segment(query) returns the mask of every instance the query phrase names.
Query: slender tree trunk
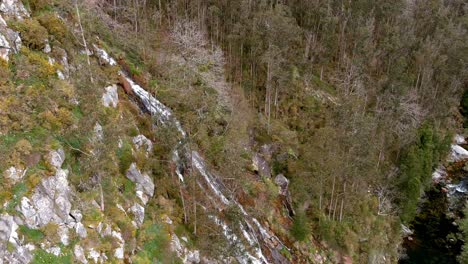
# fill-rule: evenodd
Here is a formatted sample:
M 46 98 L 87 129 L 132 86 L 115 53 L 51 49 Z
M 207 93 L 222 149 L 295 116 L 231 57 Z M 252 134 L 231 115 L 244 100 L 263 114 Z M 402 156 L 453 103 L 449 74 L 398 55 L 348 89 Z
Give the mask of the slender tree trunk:
M 334 176 L 333 179 L 332 191 L 331 198 L 329 205 L 328 219 L 329 217 L 329 220 L 331 216 L 331 212 L 333 204 L 334 193 L 335 187 L 336 176 Z
M 77 0 L 75 0 L 75 7 L 77 15 L 79 27 L 80 27 L 81 34 L 84 48 L 85 48 L 85 52 L 87 56 L 87 61 L 90 78 L 91 83 L 94 83 L 94 80 L 92 74 L 91 64 L 90 59 L 88 46 L 85 37 L 84 32 L 81 21 L 81 16 L 80 14 Z
M 339 195 L 337 195 L 336 199 L 335 197 L 335 202 L 333 210 L 333 214 L 332 218 L 333 222 L 335 220 L 335 216 L 338 202 Z
M 344 183 L 343 192 L 343 197 L 341 203 L 340 214 L 339 221 L 341 222 L 343 218 L 343 214 L 344 202 L 346 194 L 346 182 Z

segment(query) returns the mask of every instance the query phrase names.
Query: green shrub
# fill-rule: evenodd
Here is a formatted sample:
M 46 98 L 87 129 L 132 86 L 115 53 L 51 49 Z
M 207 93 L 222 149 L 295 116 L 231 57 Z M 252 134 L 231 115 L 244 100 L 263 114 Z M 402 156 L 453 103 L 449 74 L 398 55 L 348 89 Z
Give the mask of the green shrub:
M 303 241 L 307 238 L 310 233 L 310 229 L 309 224 L 307 220 L 307 218 L 304 213 L 299 213 L 294 217 L 293 224 L 290 230 L 291 234 L 295 239 L 299 241 Z
M 53 13 L 49 12 L 43 14 L 37 18 L 40 24 L 47 30 L 49 34 L 59 41 L 62 42 L 66 39 L 68 35 L 68 31 L 63 21 Z
M 421 193 L 430 185 L 432 172 L 442 156 L 447 152 L 450 145 L 450 137 L 446 136 L 444 139 L 438 135 L 431 126 L 426 124 L 419 131 L 419 140 L 409 147 L 406 152 L 402 157 L 400 163 L 401 171 L 398 189 L 402 194 L 400 202 L 400 206 L 401 212 L 400 216 L 403 222 L 407 223 L 413 219 L 415 215 L 417 206 Z
M 120 149 L 117 151 L 117 155 L 119 159 L 119 168 L 121 173 L 124 175 L 129 168 L 132 162 L 134 162 L 134 158 L 132 152 L 132 147 L 130 143 L 125 141 Z
M 48 60 L 47 56 L 41 52 L 32 51 L 27 48 L 23 47 L 20 52 L 25 55 L 27 59 L 29 69 L 24 69 L 29 71 L 30 73 L 34 73 L 34 77 L 39 80 L 32 83 L 34 84 L 41 84 L 51 76 L 55 76 L 58 65 L 55 63 L 51 65 Z
M 170 263 L 174 263 L 171 261 L 169 261 L 172 257 L 168 250 L 169 237 L 164 231 L 164 229 L 159 225 L 153 224 L 145 226 L 140 230 L 138 234 L 139 240 L 144 242 L 142 248 L 136 256 L 132 257 L 133 263 L 164 263 L 166 262 Z
M 10 70 L 8 66 L 8 62 L 2 59 L 0 59 L 0 85 L 5 84 L 6 84 L 9 78 L 10 74 Z
M 468 203 L 466 204 L 465 205 L 464 214 L 464 218 L 458 222 L 461 232 L 462 230 L 464 244 L 462 247 L 462 251 L 458 257 L 457 256 L 457 260 L 461 263 L 468 263 Z
M 54 1 L 52 0 L 28 0 L 26 1 L 25 2 L 26 6 L 30 6 L 28 7 L 32 10 L 30 11 L 36 12 L 44 10 L 49 10 L 54 3 Z
M 34 49 L 42 50 L 45 46 L 48 38 L 48 33 L 47 29 L 42 26 L 37 20 L 33 18 L 34 19 L 26 19 L 20 22 L 15 22 L 11 25 L 14 29 L 20 32 L 23 43 L 28 47 Z

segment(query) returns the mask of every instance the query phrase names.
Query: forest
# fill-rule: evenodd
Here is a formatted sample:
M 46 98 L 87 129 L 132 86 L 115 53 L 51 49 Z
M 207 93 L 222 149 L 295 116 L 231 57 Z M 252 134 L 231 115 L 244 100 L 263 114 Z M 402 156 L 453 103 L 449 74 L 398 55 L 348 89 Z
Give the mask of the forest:
M 447 158 L 455 134 L 468 134 L 468 3 L 462 0 L 130 0 L 23 0 L 23 5 L 32 14 L 25 19 L 8 19 L 6 24 L 21 36 L 24 47 L 8 61 L 0 60 L 0 173 L 34 153 L 63 146 L 68 157 L 65 164 L 70 171 L 69 182 L 76 187 L 86 224 L 93 227 L 107 219 L 122 230 L 125 242 L 125 260 L 135 263 L 178 263 L 173 255 L 163 254 L 170 241 L 159 224 L 166 215 L 177 224 L 174 233 L 188 237 L 188 246 L 223 263 L 252 249 L 229 245 L 212 219 L 223 219 L 228 223 L 242 223 L 233 233 L 242 234 L 251 219 L 260 219 L 285 245 L 279 250 L 286 262 L 268 260 L 274 263 L 329 263 L 313 257 L 322 252 L 331 263 L 397 263 L 404 255 L 402 226 L 410 226 L 416 215 L 424 193 L 432 187 L 432 174 Z M 128 180 L 133 164 L 147 173 L 156 186 L 154 196 L 149 200 L 140 229 L 134 227 L 113 204 L 117 200 L 124 205 L 138 185 Z M 29 194 L 43 176 L 52 174 L 50 164 L 41 161 L 25 171 L 27 185 L 13 185 L 2 179 L 1 203 L 13 203 L 1 211 L 14 215 L 21 195 Z M 127 91 L 138 84 L 163 103 L 178 120 L 167 127 L 150 109 L 144 112 L 135 94 Z M 200 169 L 193 153 L 201 153 L 207 165 L 220 177 L 215 182 L 232 203 L 216 206 L 206 191 L 210 185 L 201 181 L 212 176 Z M 116 110 L 98 108 L 101 93 L 96 87 L 119 84 L 119 105 Z M 69 54 L 70 80 L 57 80 L 55 72 L 68 72 L 42 55 L 48 45 L 59 64 L 62 54 Z M 154 143 L 148 152 L 133 148 L 131 139 L 142 135 Z M 103 126 L 105 140 L 90 139 L 91 132 L 96 133 L 96 121 Z M 43 251 L 33 259 L 38 263 L 49 263 L 54 257 Z M 98 47 L 108 51 L 115 59 L 96 58 Z M 108 252 L 114 243 L 96 235 L 103 244 L 100 252 Z M 467 219 L 460 221 L 461 241 L 466 241 Z M 20 224 L 21 233 L 30 238 L 33 229 Z M 468 257 L 468 247 L 464 246 L 459 259 L 462 264 Z M 101 211 L 84 206 L 91 197 Z M 286 191 L 277 181 L 286 178 Z M 46 225 L 39 230 L 48 238 Z
M 460 108 L 460 100 L 467 87 L 467 4 L 458 0 L 442 1 L 336 1 L 332 0 L 236 1 L 161 1 L 107 1 L 102 7 L 109 14 L 130 25 L 136 37 L 142 40 L 142 47 L 133 47 L 154 77 L 162 70 L 153 66 L 154 59 L 145 49 L 159 35 L 147 34 L 155 30 L 163 32 L 173 26 L 190 36 L 200 29 L 206 35 L 210 45 L 220 46 L 224 53 L 227 80 L 249 105 L 250 109 L 245 115 L 253 115 L 253 129 L 257 141 L 279 145 L 272 158 L 273 174 L 282 173 L 291 180 L 291 191 L 296 212 L 293 233 L 296 239 L 302 240 L 310 233 L 348 252 L 365 252 L 373 255 L 371 246 L 393 244 L 396 255 L 397 246 L 393 241 L 398 237 L 399 223 L 409 223 L 414 217 L 420 196 L 430 184 L 432 171 L 448 152 L 452 136 L 460 128 L 466 106 Z M 181 44 L 197 46 L 197 42 L 180 39 Z M 385 239 L 378 233 L 388 233 Z

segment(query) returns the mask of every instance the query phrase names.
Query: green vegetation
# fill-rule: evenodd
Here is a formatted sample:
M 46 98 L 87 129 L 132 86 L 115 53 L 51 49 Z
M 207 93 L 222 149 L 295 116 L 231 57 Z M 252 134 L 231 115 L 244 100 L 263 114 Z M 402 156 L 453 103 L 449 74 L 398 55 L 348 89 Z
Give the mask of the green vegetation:
M 460 105 L 461 107 L 460 111 L 464 119 L 463 124 L 464 128 L 468 128 L 468 90 L 463 93 L 463 94 Z
M 464 214 L 464 218 L 458 222 L 459 226 L 459 228 L 462 232 L 463 236 L 462 239 L 464 242 L 464 244 L 462 248 L 462 252 L 458 257 L 459 264 L 460 263 L 467 263 L 468 261 L 468 242 L 467 244 L 468 238 L 468 204 L 465 204 Z
M 51 12 L 47 12 L 42 14 L 37 18 L 40 24 L 46 29 L 49 34 L 49 36 L 54 38 L 58 41 L 64 43 L 64 42 L 68 42 L 70 37 L 68 34 L 68 30 L 65 25 L 63 21 L 55 14 Z M 50 40 L 53 41 L 53 39 Z
M 142 243 L 142 249 L 131 259 L 135 263 L 164 263 L 167 261 L 171 262 L 174 261 L 177 263 L 177 259 L 168 252 L 169 238 L 165 232 L 163 232 L 162 227 L 156 224 L 152 224 L 148 223 L 148 224 L 140 229 L 137 235 L 139 239 Z
M 402 156 L 401 163 L 401 173 L 399 189 L 402 195 L 400 202 L 401 210 L 400 216 L 403 222 L 407 223 L 413 219 L 416 213 L 417 205 L 422 192 L 428 188 L 431 182 L 431 176 L 433 171 L 441 159 L 447 152 L 449 148 L 451 139 L 450 137 L 441 137 L 430 125 L 426 125 L 419 130 L 417 142 L 410 146 L 406 153 Z
M 128 142 L 124 142 L 121 148 L 117 150 L 117 155 L 119 159 L 119 163 L 120 173 L 125 174 L 128 169 L 129 169 L 132 162 L 134 162 L 134 158 L 132 152 L 132 145 Z
M 296 240 L 300 241 L 304 241 L 310 234 L 310 230 L 308 221 L 306 216 L 302 213 L 298 214 L 294 218 L 293 224 L 290 231 L 292 235 Z
M 21 34 L 24 47 L 7 62 L 0 59 L 0 173 L 13 166 L 29 169 L 23 181 L 15 185 L 1 178 L 0 204 L 8 201 L 7 212 L 13 214 L 21 198 L 29 194 L 38 183 L 54 171 L 43 156 L 52 149 L 63 148 L 67 154 L 63 167 L 70 171 L 69 180 L 86 224 L 108 221 L 121 230 L 126 242 L 126 255 L 140 249 L 130 260 L 136 263 L 173 263 L 179 260 L 169 253 L 170 233 L 175 232 L 190 237 L 189 245 L 215 257 L 245 254 L 224 239 L 219 228 L 207 215 L 217 215 L 236 227 L 243 215 L 236 207 L 216 208 L 207 196 L 200 175 L 186 162 L 184 185 L 178 181 L 171 151 L 181 138 L 176 128 L 163 126 L 144 113 L 119 89 L 120 102 L 116 109 L 101 107 L 103 88 L 119 82 L 119 69 L 123 69 L 173 111 L 187 133 L 187 148 L 198 151 L 248 213 L 256 217 L 295 250 L 281 252 L 292 262 L 306 259 L 318 244 L 333 254 L 351 256 L 356 264 L 383 260 L 397 262 L 401 222 L 408 223 L 413 219 L 422 193 L 429 186 L 431 172 L 446 153 L 454 130 L 455 101 L 459 101 L 466 78 L 466 34 L 465 4 L 460 1 L 417 1 L 408 6 L 408 1 L 327 1 L 323 0 L 269 1 L 203 1 L 91 1 L 24 0 L 25 5 L 33 13 L 29 19 L 8 21 L 10 27 Z M 138 229 L 132 225 L 130 213 L 117 208 L 117 203 L 128 209 L 136 200 L 136 185 L 124 176 L 133 161 L 155 181 L 156 193 L 146 204 L 144 225 Z M 261 153 L 271 167 L 273 177 L 280 173 L 289 179 L 292 205 L 298 214 L 291 219 L 273 179 L 259 177 L 250 169 L 253 153 Z M 35 244 L 43 240 L 58 244 L 56 225 L 46 225 L 40 231 L 21 226 L 19 233 Z M 119 66 L 105 68 L 96 56 L 83 53 L 84 41 L 89 48 L 95 44 L 106 49 L 119 61 Z M 42 250 L 35 251 L 34 263 L 68 263 L 72 261 L 69 249 L 64 248 L 64 255 L 57 257 Z M 79 242 L 89 245 L 97 239 L 101 252 L 111 253 L 114 242 L 90 230 L 87 239 Z M 130 138 L 142 134 L 154 141 L 153 153 L 135 149 Z M 460 105 L 460 111 L 468 128 L 468 94 L 465 90 Z M 168 215 L 174 221 L 175 231 L 161 223 L 161 215 Z M 103 138 L 97 140 L 93 131 L 98 122 L 103 128 Z M 59 80 L 57 70 L 69 72 L 69 79 Z M 71 68 L 60 65 L 65 55 Z M 53 49 L 47 55 L 43 51 L 47 43 Z M 106 210 L 87 205 L 95 202 Z
M 13 29 L 17 30 L 21 35 L 23 43 L 29 48 L 33 49 L 42 50 L 45 46 L 48 39 L 48 33 L 47 29 L 42 26 L 37 19 L 26 19 L 23 21 L 16 21 L 11 25 Z
M 20 225 L 22 226 L 19 226 L 19 232 L 20 234 L 25 236 L 28 241 L 35 242 L 40 242 L 44 237 L 44 233 L 43 233 L 39 230 L 35 229 L 31 229 L 24 225 Z
M 32 261 L 33 264 L 64 264 L 73 263 L 72 261 L 72 257 L 70 252 L 65 252 L 67 253 L 62 255 L 56 256 L 51 253 L 49 253 L 42 249 L 37 249 L 34 253 L 34 257 Z

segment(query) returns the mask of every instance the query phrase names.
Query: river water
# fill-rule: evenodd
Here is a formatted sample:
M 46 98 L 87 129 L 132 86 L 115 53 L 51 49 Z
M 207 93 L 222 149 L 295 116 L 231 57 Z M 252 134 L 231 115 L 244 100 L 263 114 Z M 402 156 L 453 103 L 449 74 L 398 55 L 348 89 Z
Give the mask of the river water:
M 419 210 L 414 220 L 410 223 L 410 227 L 413 232 L 411 236 L 405 238 L 403 242 L 403 247 L 407 255 L 398 262 L 402 264 L 433 264 L 458 263 L 456 258 L 461 252 L 463 244 L 461 233 L 457 224 L 457 220 L 463 218 L 463 208 L 468 198 L 468 172 L 463 169 L 464 165 L 468 160 L 464 155 L 457 158 L 453 152 L 454 146 L 452 146 L 452 151 L 449 164 L 447 169 L 443 168 L 435 172 L 433 176 L 434 182 L 433 186 L 425 193 L 419 205 Z M 459 142 L 461 147 L 468 148 L 463 139 L 463 143 Z

